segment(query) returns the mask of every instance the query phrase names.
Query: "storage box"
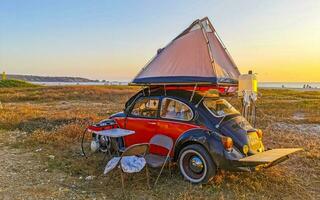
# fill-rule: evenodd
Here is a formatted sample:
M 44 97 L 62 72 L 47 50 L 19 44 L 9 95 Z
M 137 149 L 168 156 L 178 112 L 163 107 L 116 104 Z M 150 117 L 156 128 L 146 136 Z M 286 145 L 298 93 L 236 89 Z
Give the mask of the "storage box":
M 259 92 L 258 91 L 257 78 L 255 74 L 243 74 L 239 76 L 238 83 L 238 96 L 243 96 L 243 91 L 255 93 Z

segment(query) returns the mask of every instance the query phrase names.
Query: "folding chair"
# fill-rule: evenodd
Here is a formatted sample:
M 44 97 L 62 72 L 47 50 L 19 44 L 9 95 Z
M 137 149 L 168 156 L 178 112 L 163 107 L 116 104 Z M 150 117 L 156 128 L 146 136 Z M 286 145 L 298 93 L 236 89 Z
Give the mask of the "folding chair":
M 147 143 L 142 143 L 144 144 L 139 144 L 133 145 L 124 150 L 124 151 L 121 156 L 122 157 L 115 157 L 109 161 L 106 168 L 107 168 L 110 162 L 110 167 L 106 173 L 106 169 L 105 172 L 105 174 L 109 172 L 113 169 L 117 167 L 119 167 L 120 168 L 121 176 L 122 189 L 124 189 L 124 174 L 126 173 L 124 169 L 123 168 L 122 161 L 123 161 L 131 156 L 138 156 L 143 158 L 145 162 L 146 163 L 146 161 L 145 157 L 149 151 L 149 144 Z M 148 187 L 150 188 L 149 178 L 149 174 L 147 164 L 146 165 L 145 163 L 145 167 Z M 134 164 L 130 163 L 128 163 L 127 168 L 134 167 Z M 136 172 L 140 172 L 143 168 L 139 171 L 133 171 Z M 130 173 L 134 173 L 132 172 L 127 172 Z
M 173 145 L 173 141 L 170 137 L 160 134 L 158 134 L 151 138 L 150 143 L 151 146 L 152 145 L 159 146 L 168 150 L 168 153 L 164 156 L 153 154 L 147 154 L 146 157 L 147 165 L 148 165 L 153 168 L 161 168 L 160 172 L 154 184 L 154 186 L 156 185 L 159 178 L 166 164 L 168 164 L 170 173 L 171 175 L 171 168 L 170 164 L 171 160 L 170 158 L 170 154 L 172 150 Z

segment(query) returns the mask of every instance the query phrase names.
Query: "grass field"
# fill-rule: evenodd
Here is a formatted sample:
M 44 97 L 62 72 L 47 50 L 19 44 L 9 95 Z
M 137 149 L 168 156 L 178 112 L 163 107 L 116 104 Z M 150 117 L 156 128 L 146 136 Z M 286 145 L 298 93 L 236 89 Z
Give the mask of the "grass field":
M 19 87 L 17 88 L 33 87 L 37 87 L 38 85 L 30 83 L 25 81 L 19 80 L 0 80 L 0 88 L 15 88 Z
M 0 113 L 0 199 L 127 199 L 320 199 L 320 91 L 261 90 L 262 97 L 258 100 L 258 121 L 257 126 L 264 131 L 264 145 L 269 148 L 288 147 L 303 147 L 304 151 L 295 154 L 287 161 L 269 169 L 251 173 L 244 173 L 220 171 L 216 177 L 207 185 L 192 185 L 184 180 L 175 166 L 172 177 L 165 171 L 156 188 L 147 189 L 144 174 L 130 175 L 126 181 L 126 191 L 122 193 L 119 173 L 115 171 L 107 176 L 101 176 L 105 165 L 102 154 L 86 159 L 81 156 L 80 147 L 80 139 L 82 132 L 87 125 L 105 118 L 114 113 L 122 110 L 127 99 L 136 92 L 136 88 L 111 86 L 63 86 L 53 87 L 0 88 L 0 99 L 2 106 Z M 240 105 L 236 98 L 229 99 L 235 105 Z M 155 177 L 158 171 L 152 169 L 152 176 Z

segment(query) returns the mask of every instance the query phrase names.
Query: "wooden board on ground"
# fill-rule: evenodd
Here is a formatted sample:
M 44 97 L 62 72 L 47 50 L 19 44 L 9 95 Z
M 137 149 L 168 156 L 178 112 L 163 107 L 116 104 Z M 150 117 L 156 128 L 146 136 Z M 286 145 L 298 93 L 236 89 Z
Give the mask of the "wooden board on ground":
M 281 149 L 274 149 L 263 152 L 250 156 L 241 159 L 238 161 L 249 162 L 257 162 L 266 163 L 270 163 L 279 159 L 283 157 L 298 151 L 302 150 L 302 148 L 283 148 Z

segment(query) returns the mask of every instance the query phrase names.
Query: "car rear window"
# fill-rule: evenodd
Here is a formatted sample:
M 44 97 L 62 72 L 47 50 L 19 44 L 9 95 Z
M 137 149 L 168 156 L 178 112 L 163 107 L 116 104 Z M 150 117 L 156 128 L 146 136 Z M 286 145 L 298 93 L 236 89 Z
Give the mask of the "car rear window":
M 232 114 L 238 114 L 239 112 L 230 104 L 225 100 L 224 99 L 220 99 L 206 98 L 203 103 L 208 110 L 215 116 L 221 117 L 224 116 Z
M 160 117 L 162 118 L 179 120 L 186 121 L 190 121 L 193 117 L 193 113 L 190 107 L 186 105 L 186 104 L 174 99 L 168 98 L 164 98 L 162 101 L 161 106 Z
M 131 112 L 131 115 L 140 117 L 155 118 L 157 117 L 159 101 L 159 99 L 155 98 L 142 98 L 138 100 L 137 100 Z

